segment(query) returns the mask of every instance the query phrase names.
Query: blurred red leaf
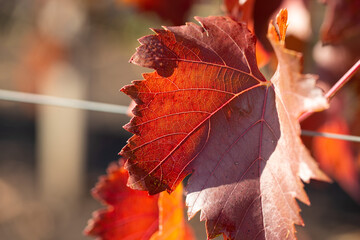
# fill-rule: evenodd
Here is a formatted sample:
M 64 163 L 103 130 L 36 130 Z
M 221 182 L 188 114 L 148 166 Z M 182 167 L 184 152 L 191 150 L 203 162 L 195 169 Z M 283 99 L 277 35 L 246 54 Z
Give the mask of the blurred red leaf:
M 360 177 L 356 166 L 356 162 L 351 147 L 351 143 L 347 141 L 320 137 L 315 137 L 313 141 L 313 149 L 315 157 L 320 164 L 321 169 L 331 177 L 335 179 L 339 184 L 352 198 L 360 203 Z M 320 132 L 328 132 L 349 135 L 350 133 L 345 120 L 339 115 L 337 116 L 333 116 L 326 121 L 318 130 Z
M 125 167 L 130 173 L 128 185 L 136 189 L 146 190 L 153 194 L 166 190 L 172 192 L 187 174 L 193 173 L 187 186 L 187 197 L 188 213 L 191 218 L 201 209 L 201 220 L 206 220 L 208 237 L 212 238 L 221 233 L 231 239 L 273 239 L 295 238 L 294 224 L 303 224 L 299 214 L 300 210 L 295 198 L 309 204 L 301 179 L 307 182 L 312 178 L 327 180 L 302 144 L 299 137 L 300 129 L 297 119 L 302 112 L 320 110 L 327 107 L 327 102 L 319 89 L 315 88 L 315 77 L 301 74 L 300 54 L 284 48 L 287 12 L 283 10 L 279 16 L 280 36 L 271 24 L 269 38 L 275 50 L 279 63 L 278 68 L 271 81 L 265 79 L 257 68 L 255 54 L 255 39 L 244 23 L 238 23 L 226 17 L 195 18 L 201 23 L 201 27 L 193 23 L 178 27 L 166 27 L 162 30 L 154 29 L 155 35 L 145 36 L 139 40 L 141 45 L 131 59 L 132 63 L 155 69 L 153 73 L 142 74 L 145 80 L 133 81 L 133 85 L 126 86 L 121 90 L 131 96 L 137 104 L 133 112 L 135 116 L 124 128 L 135 134 L 120 153 L 127 159 Z
M 66 48 L 53 39 L 40 34 L 36 34 L 31 37 L 27 48 L 22 57 L 22 62 L 17 72 L 17 79 L 19 82 L 19 89 L 24 90 L 22 91 L 36 92 L 37 88 L 42 82 L 45 76 L 53 65 L 58 62 L 64 60 L 67 54 Z
M 147 192 L 129 189 L 126 185 L 128 175 L 127 171 L 116 163 L 112 163 L 109 167 L 106 176 L 102 176 L 92 192 L 94 197 L 108 206 L 108 208 L 94 212 L 93 217 L 85 230 L 85 234 L 99 237 L 99 239 L 108 240 L 120 239 L 133 240 L 143 239 L 144 240 L 189 240 L 194 239 L 191 228 L 189 227 L 184 218 L 183 195 L 183 188 L 180 184 L 175 191 L 170 195 L 164 192 L 154 196 L 149 196 Z
M 268 23 L 271 17 L 276 11 L 280 6 L 283 0 L 274 0 L 270 2 L 266 0 L 247 0 L 243 1 L 233 0 L 224 0 L 224 5 L 227 15 L 237 21 L 243 21 L 248 23 L 249 29 L 253 31 L 258 39 L 265 47 L 268 52 L 272 50 L 268 40 L 266 37 Z
M 107 205 L 107 209 L 99 210 L 93 213 L 93 219 L 90 220 L 84 232 L 88 235 L 97 236 L 103 240 L 112 240 L 116 239 L 129 240 L 136 240 L 140 239 L 145 240 L 149 239 L 158 229 L 159 224 L 158 201 L 158 195 L 154 196 L 149 196 L 147 192 L 134 190 L 127 187 L 126 183 L 128 176 L 127 171 L 116 163 L 112 163 L 107 170 L 107 175 L 100 177 L 99 181 L 92 191 L 93 197 Z
M 135 7 L 141 11 L 149 11 L 157 13 L 159 16 L 165 20 L 170 20 L 173 24 L 178 25 L 185 23 L 187 12 L 189 11 L 195 0 L 171 0 L 173 1 L 165 0 L 117 0 L 124 3 Z
M 360 203 L 360 169 L 357 165 L 356 160 L 360 144 L 354 142 L 322 137 L 316 137 L 302 136 L 302 139 L 305 144 L 312 152 L 319 164 L 321 169 L 329 176 L 335 180 L 354 200 Z M 314 114 L 304 120 L 301 124 L 302 128 L 306 130 L 329 133 L 335 133 L 347 135 L 353 135 L 358 136 L 360 132 L 358 129 L 358 124 L 360 117 L 356 115 L 360 105 L 356 103 L 359 97 L 356 86 L 357 80 L 355 77 L 352 81 L 336 95 L 331 99 L 331 106 L 328 110 Z M 324 82 L 320 82 L 327 91 L 331 88 Z
M 224 0 L 225 9 L 227 13 L 227 15 L 231 17 L 235 20 L 241 22 L 247 22 L 251 24 L 251 29 L 253 26 L 253 9 L 255 2 L 255 0 L 248 0 L 244 1 L 234 0 Z M 270 5 L 272 4 L 267 4 Z
M 321 38 L 322 42 L 327 43 L 331 43 L 338 42 L 349 36 L 356 34 L 356 35 L 360 35 L 360 0 L 320 0 L 325 3 L 326 3 L 327 7 L 324 21 L 321 30 Z
M 249 0 L 245 1 L 231 0 L 224 0 L 224 5 L 227 15 L 236 21 L 241 22 L 246 22 L 250 30 L 254 33 L 256 32 L 256 36 L 261 40 L 256 43 L 256 57 L 259 68 L 265 65 L 270 61 L 270 53 L 264 48 L 263 43 L 268 43 L 268 41 L 265 37 L 266 33 L 266 28 L 268 22 L 270 17 L 279 5 L 282 0 L 277 0 L 270 3 L 265 4 L 262 0 Z M 260 34 L 257 33 L 258 25 L 264 27 L 260 32 Z M 261 7 L 261 14 L 255 14 L 258 10 L 254 7 L 259 8 Z M 255 25 L 257 29 L 253 29 Z

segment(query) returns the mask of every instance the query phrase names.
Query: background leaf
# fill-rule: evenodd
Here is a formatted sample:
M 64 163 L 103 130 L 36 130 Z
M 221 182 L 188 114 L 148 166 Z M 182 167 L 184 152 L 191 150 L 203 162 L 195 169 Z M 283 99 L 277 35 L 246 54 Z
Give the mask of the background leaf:
M 97 236 L 103 240 L 125 239 L 128 240 L 143 239 L 141 240 L 149 239 L 158 229 L 159 224 L 158 201 L 158 196 L 149 196 L 146 192 L 134 190 L 127 187 L 126 183 L 128 176 L 127 171 L 116 163 L 112 163 L 107 170 L 107 175 L 100 177 L 99 181 L 92 191 L 94 197 L 108 206 L 106 209 L 100 210 L 93 213 L 93 219 L 90 220 L 84 232 L 88 235 Z
M 195 239 L 194 235 L 191 228 L 187 223 L 184 217 L 183 191 L 183 187 L 181 183 L 171 195 L 165 192 L 160 193 L 159 198 L 159 221 L 160 227 L 158 231 L 152 235 L 151 240 L 191 240 Z

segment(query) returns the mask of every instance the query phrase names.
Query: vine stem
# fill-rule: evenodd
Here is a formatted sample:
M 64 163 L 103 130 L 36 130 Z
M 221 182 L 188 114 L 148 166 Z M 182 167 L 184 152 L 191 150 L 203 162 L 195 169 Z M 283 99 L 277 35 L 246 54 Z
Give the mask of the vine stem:
M 343 86 L 343 85 L 347 83 L 357 71 L 360 67 L 360 58 L 343 76 L 326 94 L 325 96 L 329 102 L 333 97 Z
M 330 101 L 339 90 L 346 84 L 359 69 L 360 67 L 360 59 L 340 78 L 337 82 L 325 95 L 326 98 L 329 103 Z M 307 118 L 315 112 L 306 112 L 299 117 L 299 122 L 301 122 Z

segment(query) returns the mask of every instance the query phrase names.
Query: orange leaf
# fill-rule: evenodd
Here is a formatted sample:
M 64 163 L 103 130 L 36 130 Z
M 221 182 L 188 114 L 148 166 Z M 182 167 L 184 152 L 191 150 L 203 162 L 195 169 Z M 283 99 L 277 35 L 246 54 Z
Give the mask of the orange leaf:
M 331 177 L 335 179 L 344 190 L 357 201 L 360 203 L 360 178 L 352 151 L 350 142 L 344 140 L 340 140 L 321 137 L 314 137 L 313 144 L 314 154 L 320 165 L 321 169 Z M 345 121 L 341 116 L 333 116 L 316 131 L 322 132 L 326 132 L 342 134 L 346 135 L 350 134 L 349 130 Z
M 184 218 L 183 189 L 181 183 L 171 195 L 165 192 L 160 193 L 159 200 L 159 207 L 160 223 L 159 221 L 160 226 L 159 231 L 155 233 L 151 238 L 151 240 L 190 240 L 195 239 L 193 235 L 192 231 L 188 224 L 186 223 Z

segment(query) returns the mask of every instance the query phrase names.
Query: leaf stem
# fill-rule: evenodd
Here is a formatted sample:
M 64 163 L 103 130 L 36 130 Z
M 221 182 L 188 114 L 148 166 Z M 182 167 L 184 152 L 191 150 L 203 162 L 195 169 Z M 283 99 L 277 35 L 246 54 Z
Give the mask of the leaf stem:
M 357 71 L 360 67 L 360 58 L 338 81 L 326 94 L 325 97 L 326 97 L 329 102 L 333 97 L 352 77 Z
M 359 69 L 360 67 L 360 59 L 343 75 L 337 82 L 325 95 L 325 96 L 329 102 L 340 89 L 346 84 Z M 304 120 L 314 113 L 315 112 L 306 112 L 299 117 L 299 122 L 303 121 Z

